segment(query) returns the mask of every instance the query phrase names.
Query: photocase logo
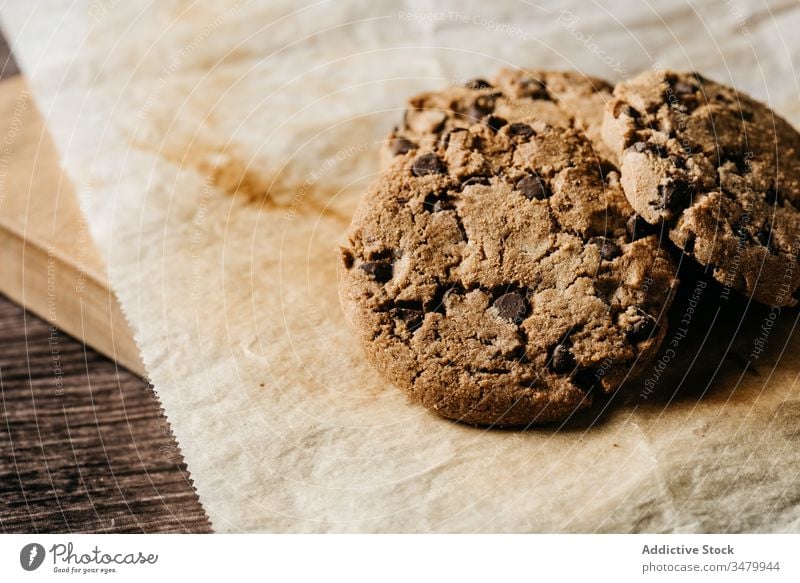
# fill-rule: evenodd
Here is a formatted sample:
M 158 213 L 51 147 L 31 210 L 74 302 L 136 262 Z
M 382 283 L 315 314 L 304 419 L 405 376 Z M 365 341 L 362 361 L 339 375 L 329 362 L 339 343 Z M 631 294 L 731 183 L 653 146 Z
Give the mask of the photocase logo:
M 30 543 L 23 547 L 20 552 L 20 563 L 23 569 L 27 571 L 33 571 L 40 567 L 45 558 L 45 550 L 43 546 L 37 543 Z

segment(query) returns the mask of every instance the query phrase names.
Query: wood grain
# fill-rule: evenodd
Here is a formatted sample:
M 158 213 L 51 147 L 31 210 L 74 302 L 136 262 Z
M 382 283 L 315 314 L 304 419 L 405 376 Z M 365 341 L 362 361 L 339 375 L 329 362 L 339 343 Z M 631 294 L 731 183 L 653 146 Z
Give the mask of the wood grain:
M 193 489 L 183 459 L 153 391 L 143 380 L 0 296 L 0 532 L 161 532 L 210 532 L 210 524 Z
M 145 374 L 136 343 L 115 296 L 108 283 L 105 265 L 94 246 L 71 184 L 59 165 L 57 153 L 22 75 L 0 82 L 0 140 L 3 146 L 0 155 L 0 292 L 135 372 Z

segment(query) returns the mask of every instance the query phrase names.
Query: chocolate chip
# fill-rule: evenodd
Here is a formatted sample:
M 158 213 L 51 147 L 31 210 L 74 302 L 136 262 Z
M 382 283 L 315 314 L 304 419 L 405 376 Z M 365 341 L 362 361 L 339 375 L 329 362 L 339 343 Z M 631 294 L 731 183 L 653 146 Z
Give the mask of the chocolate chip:
M 605 303 L 609 304 L 611 303 L 611 299 L 619 287 L 619 281 L 608 275 L 598 275 L 593 280 L 593 286 L 597 297 L 604 299 Z
M 546 85 L 543 81 L 530 77 L 525 77 L 520 83 L 520 92 L 522 97 L 527 97 L 533 99 L 549 99 L 549 96 L 547 92 Z
M 686 159 L 682 157 L 674 155 L 669 155 L 668 158 L 670 162 L 675 168 L 682 169 L 686 169 Z
M 468 117 L 474 122 L 481 120 L 484 117 L 494 111 L 496 98 L 494 95 L 479 95 L 470 106 L 467 113 Z
M 574 357 L 568 348 L 562 344 L 558 344 L 553 350 L 550 366 L 551 370 L 557 373 L 563 374 L 572 371 L 576 365 Z
M 742 119 L 746 122 L 752 122 L 754 118 L 754 117 L 753 113 L 747 110 L 741 110 L 741 115 Z
M 777 204 L 782 206 L 784 199 L 777 187 L 773 187 L 765 192 L 765 199 L 768 204 L 773 205 Z
M 492 88 L 491 84 L 485 80 L 480 78 L 469 80 L 464 84 L 464 87 L 474 90 L 478 90 Z
M 698 89 L 698 88 L 691 84 L 684 81 L 677 81 L 672 88 L 677 95 L 681 96 L 694 94 Z
M 640 312 L 640 318 L 633 323 L 628 329 L 626 333 L 626 339 L 632 343 L 637 343 L 650 338 L 656 328 L 656 319 L 649 315 L 643 312 Z
M 533 136 L 535 133 L 532 127 L 527 124 L 523 123 L 516 122 L 511 124 L 508 129 L 508 135 L 513 138 L 514 137 L 518 137 L 522 138 L 526 140 Z
M 508 123 L 504 118 L 494 115 L 490 115 L 486 122 L 489 127 L 494 131 L 497 131 Z
M 344 267 L 349 270 L 354 264 L 355 258 L 351 251 L 347 249 L 341 249 L 341 255 Z
M 573 384 L 587 393 L 594 390 L 595 388 L 599 386 L 599 381 L 596 370 L 587 368 L 579 370 L 573 375 L 572 380 Z
M 433 212 L 435 204 L 438 203 L 439 199 L 438 195 L 434 194 L 427 194 L 423 202 L 423 207 L 425 211 Z
M 390 148 L 393 155 L 399 155 L 404 154 L 408 152 L 413 149 L 416 149 L 416 144 L 405 138 L 395 138 L 391 140 Z
M 414 309 L 399 308 L 394 310 L 394 317 L 403 322 L 408 331 L 412 332 L 419 328 L 422 324 L 424 317 L 423 311 Z
M 638 111 L 629 105 L 620 103 L 619 102 L 615 111 L 615 117 L 619 118 L 620 116 L 624 115 L 633 119 L 637 119 L 642 115 Z
M 669 106 L 682 113 L 687 113 L 699 105 L 701 96 L 698 92 L 698 88 L 692 84 L 681 81 L 678 81 L 674 84 L 672 89 L 674 96 L 670 101 Z
M 641 141 L 634 144 L 628 149 L 637 153 L 642 153 L 651 152 L 656 154 L 662 158 L 666 158 L 668 155 L 667 149 L 658 144 Z
M 393 274 L 393 269 L 390 263 L 383 261 L 371 261 L 360 264 L 359 268 L 363 271 L 377 281 L 381 283 L 385 283 L 391 279 Z
M 402 250 L 395 250 L 387 248 L 382 248 L 369 251 L 366 257 L 368 261 L 382 260 L 399 258 L 402 254 Z M 368 237 L 366 241 L 371 244 L 375 242 L 374 237 Z
M 691 201 L 692 192 L 688 184 L 681 180 L 675 180 L 663 185 L 659 185 L 659 192 L 663 205 L 662 207 L 674 212 L 681 210 L 687 207 Z
M 601 259 L 609 261 L 612 260 L 621 255 L 621 250 L 614 242 L 607 238 L 602 236 L 597 236 L 589 239 L 588 243 L 597 246 L 600 250 Z
M 499 316 L 504 319 L 513 321 L 518 323 L 523 320 L 527 312 L 527 307 L 525 299 L 521 293 L 517 292 L 509 292 L 497 298 L 492 304 L 498 311 Z
M 550 196 L 550 192 L 549 189 L 543 180 L 537 176 L 533 175 L 528 175 L 516 182 L 515 188 L 530 200 L 534 199 L 541 200 Z
M 417 157 L 414 162 L 412 168 L 412 172 L 415 176 L 419 177 L 432 174 L 445 174 L 447 169 L 443 161 L 439 157 L 432 153 L 428 153 Z
M 626 222 L 626 228 L 629 241 L 634 241 L 658 232 L 656 227 L 646 222 L 644 218 L 637 214 L 633 214 Z

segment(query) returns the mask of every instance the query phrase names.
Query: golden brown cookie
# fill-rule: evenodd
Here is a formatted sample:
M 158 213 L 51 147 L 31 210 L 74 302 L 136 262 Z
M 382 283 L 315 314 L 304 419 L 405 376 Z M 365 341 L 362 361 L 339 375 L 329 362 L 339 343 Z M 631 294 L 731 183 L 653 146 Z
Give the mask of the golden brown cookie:
M 384 163 L 390 162 L 394 155 L 419 147 L 429 147 L 455 128 L 467 128 L 477 122 L 495 125 L 501 120 L 508 123 L 524 120 L 534 120 L 557 127 L 574 128 L 584 133 L 593 147 L 593 156 L 600 160 L 615 160 L 613 153 L 601 138 L 604 106 L 612 97 L 612 87 L 605 81 L 573 72 L 533 70 L 503 69 L 490 82 L 482 79 L 471 80 L 464 85 L 421 94 L 411 99 L 402 124 L 389 137 L 388 146 L 383 153 Z
M 599 160 L 582 130 L 545 123 L 541 118 L 503 117 L 500 107 L 467 123 L 453 121 L 463 107 L 488 91 L 480 87 L 459 91 L 455 106 L 434 128 L 404 130 L 413 147 L 395 150 L 380 178 L 361 201 L 340 254 L 340 293 L 346 314 L 371 363 L 385 377 L 427 407 L 448 418 L 479 425 L 517 426 L 561 420 L 590 404 L 594 392 L 611 393 L 654 354 L 665 334 L 664 316 L 676 284 L 674 266 L 654 235 L 646 235 L 640 228 L 634 237 L 625 229 L 633 213 L 620 188 L 615 170 Z M 437 134 L 437 139 L 425 139 L 428 131 Z
M 677 246 L 709 270 L 718 281 L 765 304 L 783 306 L 796 304 L 800 278 L 800 268 L 797 263 L 800 246 L 800 134 L 769 108 L 730 87 L 708 80 L 698 74 L 650 71 L 617 86 L 606 110 L 603 136 L 619 158 L 623 189 L 635 210 L 650 224 L 664 223 L 670 238 Z

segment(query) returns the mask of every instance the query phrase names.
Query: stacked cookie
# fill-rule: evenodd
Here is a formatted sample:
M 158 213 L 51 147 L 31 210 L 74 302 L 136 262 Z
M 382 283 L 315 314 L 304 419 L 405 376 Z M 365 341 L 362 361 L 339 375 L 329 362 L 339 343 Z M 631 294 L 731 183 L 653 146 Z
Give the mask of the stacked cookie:
M 691 74 L 648 73 L 613 88 L 605 82 L 575 73 L 539 71 L 502 71 L 490 82 L 479 80 L 412 98 L 402 124 L 390 135 L 383 152 L 384 170 L 360 204 L 340 254 L 340 292 L 346 314 L 375 369 L 425 406 L 450 419 L 478 425 L 518 426 L 562 420 L 590 405 L 595 394 L 612 394 L 624 381 L 637 375 L 655 354 L 666 333 L 666 315 L 678 283 L 673 257 L 682 251 L 707 267 L 720 282 L 766 303 L 792 306 L 800 278 L 796 265 L 800 164 L 794 159 L 800 136 L 766 107 L 730 89 Z

